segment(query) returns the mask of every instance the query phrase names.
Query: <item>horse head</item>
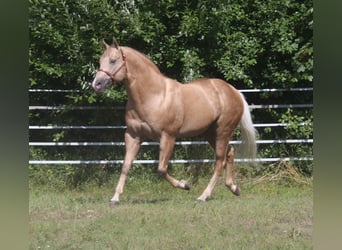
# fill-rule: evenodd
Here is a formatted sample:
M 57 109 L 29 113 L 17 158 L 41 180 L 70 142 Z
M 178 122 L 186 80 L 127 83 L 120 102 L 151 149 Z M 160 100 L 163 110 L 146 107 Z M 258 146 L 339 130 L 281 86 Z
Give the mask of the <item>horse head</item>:
M 102 92 L 109 86 L 115 82 L 122 81 L 126 76 L 125 57 L 122 50 L 118 44 L 114 37 L 112 45 L 108 45 L 103 39 L 102 42 L 105 50 L 99 60 L 100 67 L 97 72 L 95 78 L 92 83 L 93 89 L 97 92 Z

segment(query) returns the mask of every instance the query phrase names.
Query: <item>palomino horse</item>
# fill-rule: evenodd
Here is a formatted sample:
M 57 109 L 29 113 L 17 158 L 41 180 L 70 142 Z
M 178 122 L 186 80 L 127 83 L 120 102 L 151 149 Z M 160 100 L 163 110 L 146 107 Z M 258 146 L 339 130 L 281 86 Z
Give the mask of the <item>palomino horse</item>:
M 127 175 L 133 161 L 136 157 L 143 141 L 148 139 L 159 141 L 160 147 L 158 173 L 174 187 L 189 190 L 190 186 L 186 181 L 173 178 L 167 172 L 168 162 L 172 154 L 176 138 L 203 135 L 215 151 L 215 164 L 214 173 L 203 193 L 196 200 L 205 202 L 211 195 L 214 187 L 223 169 L 226 168 L 225 184 L 235 196 L 240 194 L 239 188 L 233 182 L 232 170 L 234 158 L 234 149 L 228 144 L 237 126 L 240 125 L 241 132 L 244 149 L 254 158 L 256 153 L 255 132 L 247 103 L 242 95 L 231 85 L 221 79 L 200 79 L 186 84 L 182 84 L 161 74 L 156 65 L 144 55 L 132 48 L 119 46 L 114 38 L 113 44 L 109 45 L 103 40 L 105 50 L 100 59 L 100 67 L 92 83 L 93 89 L 97 92 L 102 92 L 114 82 L 123 81 L 128 95 L 128 101 L 126 107 L 125 119 L 127 127 L 125 134 L 125 147 L 126 151 L 120 177 L 114 195 L 110 201 L 111 205 L 119 204 L 119 197 L 122 193 Z

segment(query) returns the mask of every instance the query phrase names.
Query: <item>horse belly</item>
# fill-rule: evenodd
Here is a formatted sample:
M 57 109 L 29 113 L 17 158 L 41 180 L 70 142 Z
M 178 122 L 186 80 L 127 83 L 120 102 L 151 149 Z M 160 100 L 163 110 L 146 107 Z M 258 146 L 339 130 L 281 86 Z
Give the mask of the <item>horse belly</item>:
M 194 119 L 192 122 L 188 122 L 182 126 L 177 137 L 189 137 L 199 135 L 204 133 L 209 127 L 212 123 L 210 122 L 204 123 L 203 120 L 197 121 L 199 120 Z
M 193 92 L 190 98 L 185 98 L 184 107 L 184 114 L 183 123 L 180 129 L 179 134 L 180 137 L 191 136 L 195 136 L 204 133 L 215 121 L 218 115 L 218 111 L 216 105 L 210 102 L 202 95 L 199 94 L 195 96 Z

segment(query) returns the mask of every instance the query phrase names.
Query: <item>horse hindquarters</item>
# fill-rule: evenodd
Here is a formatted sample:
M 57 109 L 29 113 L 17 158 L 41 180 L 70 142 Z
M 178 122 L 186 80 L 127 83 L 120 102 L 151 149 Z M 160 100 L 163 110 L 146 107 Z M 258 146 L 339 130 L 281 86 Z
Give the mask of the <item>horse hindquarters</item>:
M 232 170 L 234 161 L 234 151 L 233 147 L 229 146 L 229 141 L 235 130 L 242 118 L 245 123 L 248 117 L 245 113 L 245 108 L 244 101 L 237 90 L 223 81 L 220 80 L 215 82 L 216 89 L 221 89 L 220 95 L 218 97 L 220 100 L 220 112 L 218 118 L 207 133 L 208 141 L 215 151 L 215 164 L 214 173 L 206 188 L 197 200 L 204 201 L 210 197 L 213 190 L 224 167 L 226 168 L 226 186 L 230 189 L 233 194 L 238 195 L 240 194 L 240 190 L 233 182 Z M 251 125 L 247 121 L 248 127 Z

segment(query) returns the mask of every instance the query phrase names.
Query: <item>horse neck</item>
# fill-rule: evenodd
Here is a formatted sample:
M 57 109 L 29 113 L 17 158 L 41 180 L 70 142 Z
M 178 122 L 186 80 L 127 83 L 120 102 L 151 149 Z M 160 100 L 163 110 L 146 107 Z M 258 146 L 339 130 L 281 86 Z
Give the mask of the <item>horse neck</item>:
M 127 77 L 125 81 L 125 86 L 128 94 L 128 98 L 135 101 L 141 102 L 151 97 L 151 95 L 157 95 L 165 91 L 165 78 L 160 72 L 156 65 L 141 53 L 132 49 L 127 47 L 123 47 L 123 51 L 126 57 Z

